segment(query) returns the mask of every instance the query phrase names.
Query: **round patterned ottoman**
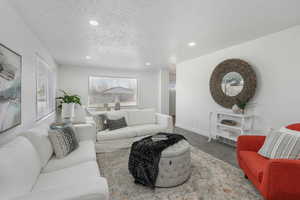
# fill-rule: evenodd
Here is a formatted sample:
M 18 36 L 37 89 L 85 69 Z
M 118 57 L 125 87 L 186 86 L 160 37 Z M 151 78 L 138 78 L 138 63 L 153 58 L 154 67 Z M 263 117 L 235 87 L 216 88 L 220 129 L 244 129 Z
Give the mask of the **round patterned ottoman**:
M 182 140 L 177 143 L 167 148 L 161 153 L 161 157 L 159 165 L 159 172 L 156 181 L 156 186 L 159 187 L 173 187 L 182 184 L 189 179 L 191 171 L 191 167 L 190 147 L 189 143 L 185 140 Z

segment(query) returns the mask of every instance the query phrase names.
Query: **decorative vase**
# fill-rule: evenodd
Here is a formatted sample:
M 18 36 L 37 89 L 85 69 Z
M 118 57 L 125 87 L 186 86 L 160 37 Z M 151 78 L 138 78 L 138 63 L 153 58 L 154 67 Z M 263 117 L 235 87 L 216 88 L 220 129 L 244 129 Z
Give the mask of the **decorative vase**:
M 120 110 L 120 102 L 116 102 L 115 105 L 115 110 Z
M 109 111 L 110 109 L 108 103 L 104 103 L 104 109 L 105 111 Z
M 238 105 L 234 104 L 232 108 L 233 113 L 238 114 L 244 114 L 244 110 L 240 108 L 239 107 Z
M 73 117 L 74 113 L 74 108 L 75 104 L 73 103 L 68 103 L 70 104 L 66 103 L 63 103 L 62 106 L 62 119 L 71 119 Z

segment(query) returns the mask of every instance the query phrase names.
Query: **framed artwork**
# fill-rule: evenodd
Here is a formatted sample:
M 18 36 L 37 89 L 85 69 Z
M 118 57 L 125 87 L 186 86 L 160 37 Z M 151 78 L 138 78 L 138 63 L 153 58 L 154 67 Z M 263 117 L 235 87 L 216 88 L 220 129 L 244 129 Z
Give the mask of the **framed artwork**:
M 134 78 L 128 78 L 108 77 L 104 77 L 90 76 L 89 79 L 89 96 L 88 100 L 89 104 L 89 107 L 102 107 L 106 104 L 109 106 L 114 106 L 115 102 L 120 102 L 120 106 L 138 106 L 137 98 L 138 94 L 137 95 L 138 87 L 138 80 Z
M 39 120 L 46 116 L 55 110 L 55 94 L 54 73 L 52 69 L 44 59 L 38 55 L 37 56 L 36 77 L 36 120 Z
M 8 130 L 21 124 L 21 85 L 22 63 L 22 57 L 18 54 L 0 43 L 0 133 L 4 132 Z

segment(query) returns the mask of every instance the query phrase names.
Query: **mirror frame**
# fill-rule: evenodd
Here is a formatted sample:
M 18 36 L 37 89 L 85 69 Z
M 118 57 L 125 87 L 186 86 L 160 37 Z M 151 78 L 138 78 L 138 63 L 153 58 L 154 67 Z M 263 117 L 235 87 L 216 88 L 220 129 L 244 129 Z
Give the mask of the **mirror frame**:
M 240 59 L 229 59 L 224 61 L 217 65 L 212 74 L 210 80 L 210 91 L 213 98 L 215 102 L 222 106 L 226 108 L 230 108 L 231 109 L 233 105 L 237 103 L 235 99 L 239 99 L 241 101 L 249 101 L 255 94 L 256 89 L 257 85 L 257 81 L 256 74 L 250 64 Z M 221 84 L 223 79 L 226 74 L 231 72 L 236 72 L 240 74 L 244 80 L 244 86 L 241 92 L 236 96 L 228 96 L 223 92 Z

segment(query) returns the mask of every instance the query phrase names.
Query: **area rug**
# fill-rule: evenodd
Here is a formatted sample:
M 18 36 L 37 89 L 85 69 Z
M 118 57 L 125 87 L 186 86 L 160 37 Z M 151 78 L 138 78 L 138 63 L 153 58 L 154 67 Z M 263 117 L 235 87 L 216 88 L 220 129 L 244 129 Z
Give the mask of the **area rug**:
M 245 179 L 242 172 L 238 169 L 212 156 L 193 147 L 191 148 L 192 170 L 191 178 L 182 185 L 172 188 L 161 188 L 151 189 L 134 183 L 133 179 L 128 170 L 128 165 L 129 149 L 106 153 L 97 154 L 97 158 L 102 176 L 106 177 L 108 182 L 111 200 L 263 200 L 263 199 L 249 181 Z

